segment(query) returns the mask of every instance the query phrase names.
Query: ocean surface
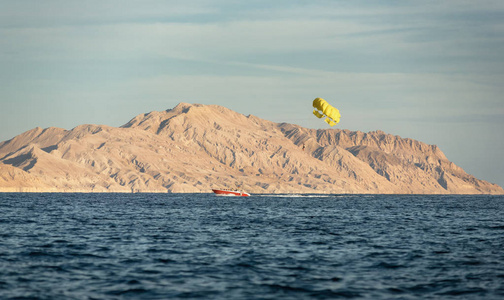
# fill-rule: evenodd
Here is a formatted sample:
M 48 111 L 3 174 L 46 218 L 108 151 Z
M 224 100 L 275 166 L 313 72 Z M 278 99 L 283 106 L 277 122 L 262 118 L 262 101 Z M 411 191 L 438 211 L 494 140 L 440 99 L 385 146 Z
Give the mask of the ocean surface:
M 250 197 L 219 197 L 212 194 L 0 194 L 0 299 L 353 299 L 504 299 L 504 196 L 329 195 L 254 195 Z

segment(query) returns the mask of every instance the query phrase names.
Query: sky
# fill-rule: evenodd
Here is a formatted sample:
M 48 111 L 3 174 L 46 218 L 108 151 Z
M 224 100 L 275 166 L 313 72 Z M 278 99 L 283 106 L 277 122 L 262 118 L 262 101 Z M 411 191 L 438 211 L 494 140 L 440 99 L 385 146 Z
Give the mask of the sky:
M 151 0 L 133 1 L 111 0 L 0 0 L 0 142 L 36 127 L 57 127 L 69 129 L 82 124 L 122 125 L 138 114 L 169 109 L 181 102 L 222 105 L 245 115 L 251 114 L 267 120 L 297 124 L 309 128 L 330 128 L 325 122 L 312 116 L 312 100 L 317 97 L 323 98 L 340 110 L 342 117 L 336 128 L 367 132 L 377 130 L 439 146 L 448 159 L 478 178 L 504 186 L 504 0 L 418 1 L 258 0 L 189 0 L 183 1 Z

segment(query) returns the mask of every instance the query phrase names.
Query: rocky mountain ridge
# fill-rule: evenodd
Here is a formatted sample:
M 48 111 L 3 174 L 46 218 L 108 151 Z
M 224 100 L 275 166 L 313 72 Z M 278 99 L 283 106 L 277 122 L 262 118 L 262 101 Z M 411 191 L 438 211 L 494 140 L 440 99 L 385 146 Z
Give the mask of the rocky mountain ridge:
M 81 125 L 69 130 L 58 128 L 35 128 L 0 144 L 0 191 L 7 192 L 210 192 L 211 188 L 233 187 L 238 186 L 251 193 L 336 193 L 503 194 L 504 190 L 499 186 L 475 178 L 448 160 L 437 146 L 395 136 L 379 131 L 365 133 L 356 131 L 334 129 L 316 130 L 285 123 L 274 123 L 251 115 L 246 116 L 220 106 L 181 103 L 171 110 L 138 115 L 120 128 L 101 125 Z

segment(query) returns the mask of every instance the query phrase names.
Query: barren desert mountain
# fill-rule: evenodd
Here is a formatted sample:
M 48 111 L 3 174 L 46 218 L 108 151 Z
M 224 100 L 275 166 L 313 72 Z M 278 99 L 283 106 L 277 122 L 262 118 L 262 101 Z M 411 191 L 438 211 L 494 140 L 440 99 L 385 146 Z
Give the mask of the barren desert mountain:
M 69 130 L 58 128 L 35 128 L 0 144 L 0 192 L 211 192 L 211 188 L 239 187 L 250 193 L 335 193 L 504 194 L 504 190 L 497 185 L 475 178 L 448 160 L 441 150 L 436 146 L 378 131 L 368 133 L 335 129 L 313 130 L 291 124 L 270 122 L 251 115 L 246 116 L 220 106 L 181 103 L 174 108 L 160 112 L 151 112 L 137 116 L 119 128 L 101 125 L 82 125 Z

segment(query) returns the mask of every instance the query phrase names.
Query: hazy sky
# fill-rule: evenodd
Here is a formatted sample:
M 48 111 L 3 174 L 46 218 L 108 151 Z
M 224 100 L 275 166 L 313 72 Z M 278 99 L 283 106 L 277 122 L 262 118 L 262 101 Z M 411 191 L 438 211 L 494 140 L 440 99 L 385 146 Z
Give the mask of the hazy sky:
M 188 1 L 144 0 L 140 1 L 0 0 L 0 142 L 33 128 L 54 126 L 69 129 L 81 124 L 122 125 L 140 113 L 170 109 L 180 102 L 222 105 L 245 115 L 252 114 L 271 121 L 292 123 L 311 128 L 328 128 L 327 124 L 312 115 L 312 99 L 320 96 L 341 110 L 342 120 L 336 127 L 367 132 L 377 130 L 438 145 L 450 160 L 477 177 L 504 186 L 504 1 L 374 1 L 304 1 L 282 0 L 249 1 L 213 0 Z

